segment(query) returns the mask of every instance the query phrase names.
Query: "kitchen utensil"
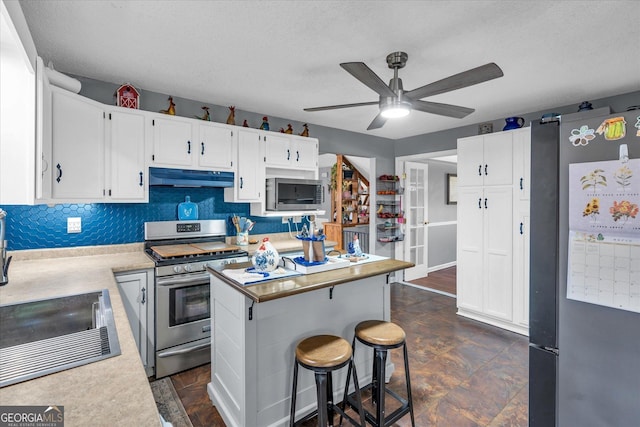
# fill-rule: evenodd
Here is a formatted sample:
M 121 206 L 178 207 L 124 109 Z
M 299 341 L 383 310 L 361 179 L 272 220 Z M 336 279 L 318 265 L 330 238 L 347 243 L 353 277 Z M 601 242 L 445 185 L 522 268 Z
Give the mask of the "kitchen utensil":
M 185 196 L 185 202 L 180 203 L 178 206 L 178 220 L 198 220 L 198 205 L 190 201 L 190 196 Z

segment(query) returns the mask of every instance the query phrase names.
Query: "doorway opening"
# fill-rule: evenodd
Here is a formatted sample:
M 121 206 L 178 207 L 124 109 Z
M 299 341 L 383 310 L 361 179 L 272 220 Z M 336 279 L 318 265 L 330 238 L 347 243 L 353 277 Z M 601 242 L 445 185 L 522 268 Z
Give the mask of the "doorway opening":
M 437 152 L 425 153 L 396 158 L 396 173 L 404 178 L 406 187 L 401 201 L 406 217 L 405 232 L 408 238 L 396 245 L 396 258 L 412 262 L 417 266 L 405 271 L 405 284 L 428 289 L 449 296 L 456 297 L 456 272 L 457 196 L 456 190 L 457 162 L 456 149 Z

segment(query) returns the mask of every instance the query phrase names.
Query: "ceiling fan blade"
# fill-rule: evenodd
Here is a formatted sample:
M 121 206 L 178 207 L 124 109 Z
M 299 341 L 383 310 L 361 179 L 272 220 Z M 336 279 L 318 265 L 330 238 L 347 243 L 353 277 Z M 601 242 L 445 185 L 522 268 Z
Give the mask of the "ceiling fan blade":
M 412 102 L 412 108 L 419 111 L 456 118 L 463 118 L 475 111 L 474 109 L 458 106 L 447 104 L 424 101 L 417 100 Z
M 367 130 L 371 130 L 380 128 L 385 124 L 387 119 L 384 117 L 379 113 L 370 124 L 367 129 Z
M 462 72 L 407 92 L 404 95 L 414 100 L 443 93 L 477 84 L 500 77 L 504 75 L 501 69 L 494 63 L 489 63 L 484 65 Z
M 371 102 L 367 102 L 347 104 L 337 105 L 318 107 L 308 108 L 304 108 L 304 111 L 310 112 L 319 111 L 338 109 L 345 108 L 363 106 L 372 105 L 376 105 L 380 103 L 377 101 L 373 101 Z
M 383 97 L 395 97 L 396 95 L 385 82 L 380 79 L 367 65 L 362 62 L 350 62 L 348 63 L 342 63 L 339 65 L 357 79 Z

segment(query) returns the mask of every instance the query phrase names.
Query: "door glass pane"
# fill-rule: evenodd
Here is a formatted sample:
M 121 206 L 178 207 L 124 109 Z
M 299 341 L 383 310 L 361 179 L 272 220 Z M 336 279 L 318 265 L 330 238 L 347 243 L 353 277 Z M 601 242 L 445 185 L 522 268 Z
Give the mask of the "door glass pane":
M 416 250 L 415 248 L 411 248 L 410 253 L 410 262 L 415 263 L 413 264 L 418 264 L 418 262 L 416 260 Z

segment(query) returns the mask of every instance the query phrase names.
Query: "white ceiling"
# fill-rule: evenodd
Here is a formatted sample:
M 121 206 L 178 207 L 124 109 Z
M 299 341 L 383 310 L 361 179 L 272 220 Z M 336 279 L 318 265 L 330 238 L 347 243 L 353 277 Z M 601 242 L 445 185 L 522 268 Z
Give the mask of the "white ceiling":
M 20 0 L 40 57 L 60 71 L 120 84 L 128 81 L 139 88 L 218 105 L 233 105 L 243 110 L 314 124 L 395 139 L 561 106 L 640 90 L 640 1 L 262 1 Z M 408 65 L 399 71 L 406 91 L 489 62 L 498 63 L 505 77 L 425 99 L 474 108 L 476 112 L 461 120 L 414 111 L 406 118 L 390 121 L 381 129 L 365 131 L 378 112 L 377 105 L 321 112 L 304 112 L 302 108 L 377 100 L 379 96 L 339 67 L 340 62 L 363 61 L 386 82 L 393 76 L 385 61 L 386 55 L 399 50 L 409 53 Z

